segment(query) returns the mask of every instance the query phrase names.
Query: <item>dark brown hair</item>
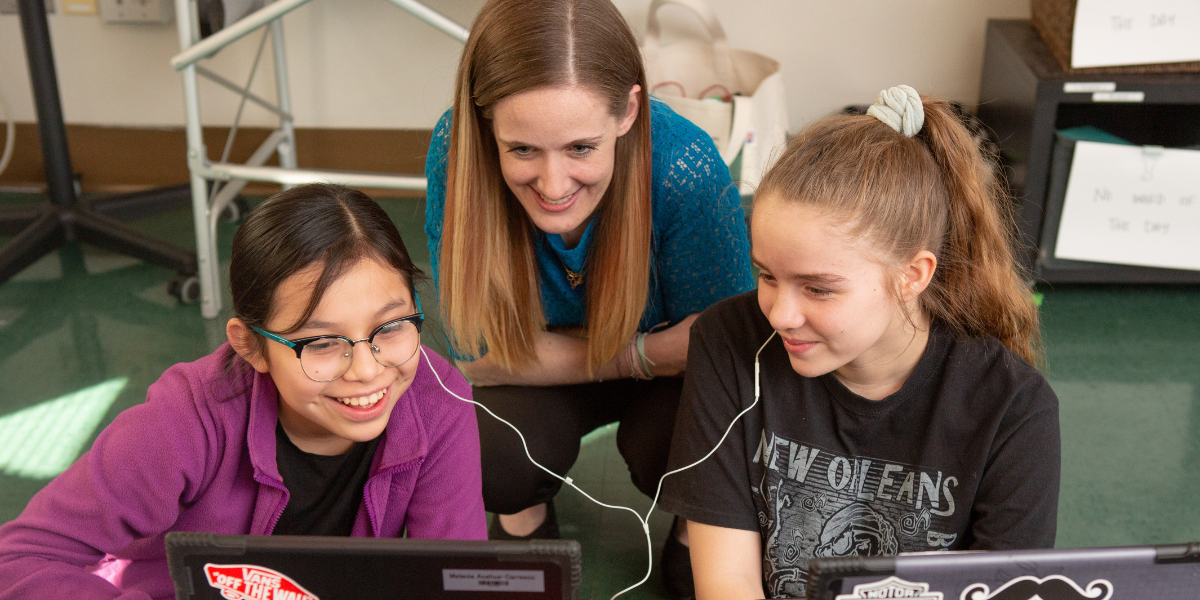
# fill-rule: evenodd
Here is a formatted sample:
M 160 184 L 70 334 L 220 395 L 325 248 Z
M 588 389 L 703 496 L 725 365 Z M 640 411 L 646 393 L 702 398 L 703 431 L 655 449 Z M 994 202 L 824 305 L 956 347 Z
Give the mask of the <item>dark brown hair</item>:
M 925 119 L 923 128 L 913 137 L 906 137 L 872 116 L 838 115 L 819 121 L 798 134 L 759 186 L 757 197 L 806 204 L 847 223 L 847 231 L 853 237 L 866 239 L 893 264 L 906 262 L 921 250 L 929 250 L 939 262 L 929 287 L 919 296 L 918 307 L 929 318 L 946 324 L 957 333 L 975 336 L 995 336 L 1016 354 L 1035 366 L 1042 361 L 1037 309 L 1013 253 L 1015 239 L 1009 198 L 973 139 L 947 102 L 922 96 Z
M 274 195 L 250 212 L 234 236 L 230 270 L 230 284 L 235 315 L 249 327 L 264 327 L 273 314 L 276 289 L 289 277 L 313 264 L 322 265 L 321 273 L 315 283 L 308 303 L 301 317 L 279 333 L 287 334 L 302 326 L 319 304 L 327 288 L 361 259 L 372 258 L 392 267 L 401 274 L 415 301 L 414 280 L 423 277 L 423 273 L 415 267 L 393 222 L 377 203 L 361 192 L 337 185 L 309 183 Z M 261 352 L 265 339 L 256 334 L 256 349 Z
M 537 269 L 533 247 L 534 226 L 502 178 L 491 121 L 493 107 L 504 98 L 523 91 L 550 86 L 580 86 L 600 95 L 607 103 L 609 113 L 620 120 L 627 112 L 631 88 L 639 84 L 639 112 L 630 131 L 616 140 L 614 174 L 597 211 L 595 238 L 587 256 L 586 319 L 589 369 L 596 369 L 614 357 L 638 328 L 649 288 L 651 233 L 651 161 L 649 101 L 639 47 L 624 18 L 609 0 L 491 0 L 483 7 L 471 29 L 458 69 L 448 158 L 444 221 L 441 245 L 439 297 L 449 341 L 460 355 L 477 356 L 483 348 L 502 366 L 513 371 L 535 362 L 534 340 L 545 323 L 537 286 Z

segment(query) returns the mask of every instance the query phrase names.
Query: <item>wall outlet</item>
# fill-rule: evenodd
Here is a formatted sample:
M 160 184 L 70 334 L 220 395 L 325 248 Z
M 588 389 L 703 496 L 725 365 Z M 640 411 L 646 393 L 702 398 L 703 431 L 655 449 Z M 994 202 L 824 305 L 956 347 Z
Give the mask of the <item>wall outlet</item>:
M 98 12 L 98 0 L 62 0 L 63 15 L 96 15 Z
M 172 0 L 99 0 L 100 12 L 102 20 L 108 23 L 141 23 L 164 24 L 174 21 L 174 4 Z M 68 2 L 73 0 L 63 0 Z
M 18 12 L 17 4 L 18 0 L 0 0 L 0 14 L 17 14 Z M 55 9 L 53 0 L 45 0 L 46 12 L 51 14 L 55 12 Z

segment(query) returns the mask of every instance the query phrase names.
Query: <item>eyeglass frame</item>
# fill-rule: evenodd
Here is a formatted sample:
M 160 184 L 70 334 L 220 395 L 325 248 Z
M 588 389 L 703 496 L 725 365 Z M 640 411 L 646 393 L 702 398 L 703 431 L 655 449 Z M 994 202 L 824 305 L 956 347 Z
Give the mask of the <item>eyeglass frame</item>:
M 297 360 L 301 360 L 301 355 L 304 347 L 313 342 L 324 339 L 338 339 L 343 340 L 350 344 L 351 352 L 357 343 L 367 341 L 369 345 L 373 345 L 373 339 L 383 328 L 401 321 L 409 321 L 413 323 L 419 335 L 425 318 L 419 300 L 414 291 L 414 296 L 417 312 L 411 315 L 390 320 L 376 327 L 368 337 L 357 340 L 352 340 L 346 336 L 331 334 L 307 337 L 291 340 L 256 326 L 251 326 L 251 329 L 271 340 L 287 346 L 295 351 Z M 318 380 L 310 376 L 305 371 L 305 375 L 314 381 L 322 383 L 335 380 L 346 374 L 344 372 L 336 378 L 328 380 Z M 351 365 L 354 360 L 351 355 Z M 377 359 L 373 354 L 373 358 Z

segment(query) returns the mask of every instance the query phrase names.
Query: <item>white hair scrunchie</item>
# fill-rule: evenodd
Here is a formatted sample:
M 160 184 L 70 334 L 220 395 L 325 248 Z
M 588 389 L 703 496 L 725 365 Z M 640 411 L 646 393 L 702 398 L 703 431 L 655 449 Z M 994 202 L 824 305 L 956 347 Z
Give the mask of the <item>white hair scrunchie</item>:
M 867 114 L 875 117 L 906 137 L 912 137 L 922 128 L 924 120 L 924 113 L 921 99 L 917 91 L 908 85 L 899 85 L 880 92 L 872 106 L 868 109 Z

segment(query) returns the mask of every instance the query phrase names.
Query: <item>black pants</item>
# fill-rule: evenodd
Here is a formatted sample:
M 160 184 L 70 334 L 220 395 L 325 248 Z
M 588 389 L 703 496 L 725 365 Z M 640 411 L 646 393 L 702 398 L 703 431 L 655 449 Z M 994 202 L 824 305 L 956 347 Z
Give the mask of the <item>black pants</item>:
M 645 495 L 653 496 L 659 480 L 665 472 L 670 444 L 682 387 L 682 377 L 662 377 L 647 381 L 627 379 L 606 382 L 550 387 L 496 386 L 474 388 L 474 399 L 514 425 L 524 434 L 532 457 L 554 472 L 565 476 L 578 457 L 581 437 L 601 426 L 618 421 L 617 446 L 630 471 L 634 485 Z M 488 511 L 501 514 L 512 514 L 553 499 L 563 483 L 535 466 L 527 458 L 516 433 L 477 407 L 481 446 L 484 503 Z

